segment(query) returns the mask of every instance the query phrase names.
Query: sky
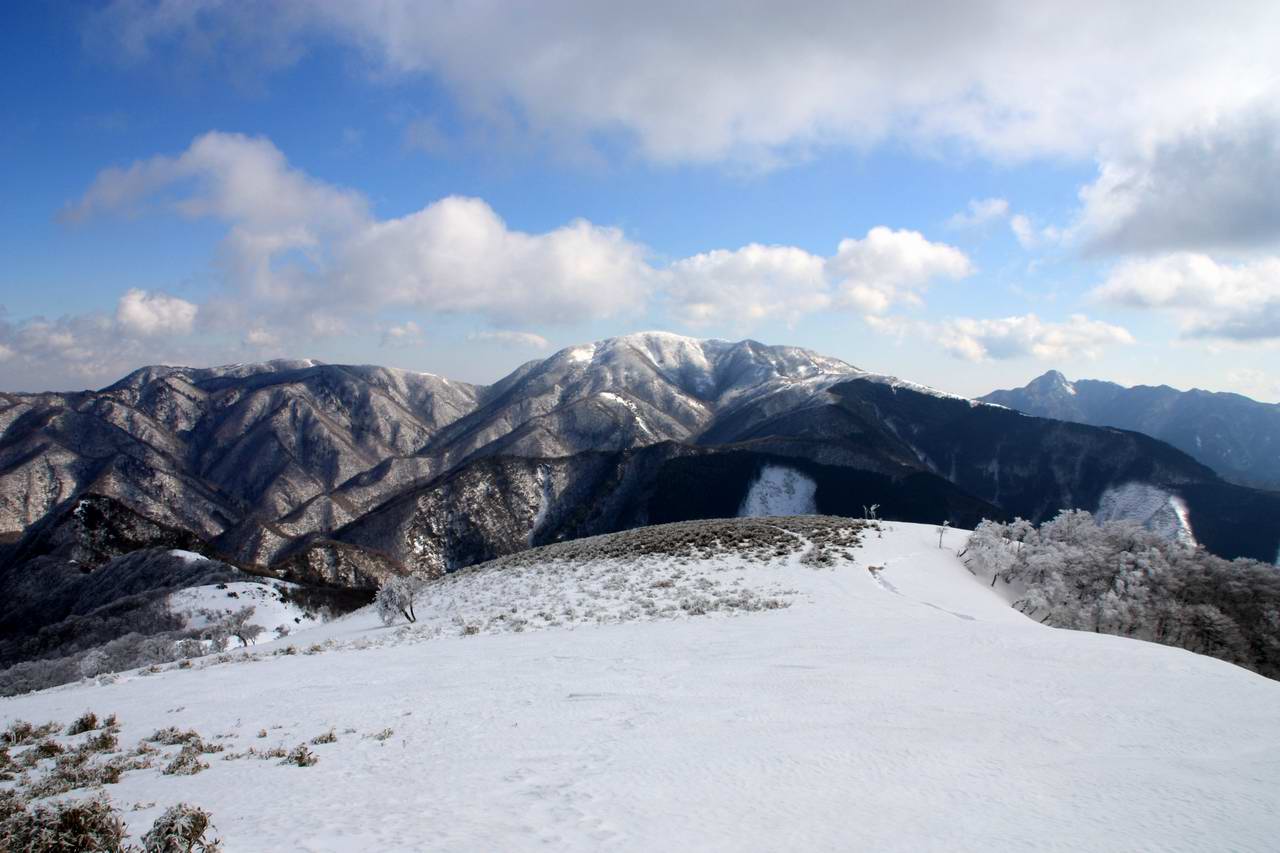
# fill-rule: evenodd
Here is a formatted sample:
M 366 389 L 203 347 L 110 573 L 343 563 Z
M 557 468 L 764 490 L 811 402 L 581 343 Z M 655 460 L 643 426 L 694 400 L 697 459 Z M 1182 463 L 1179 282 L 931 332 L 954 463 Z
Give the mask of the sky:
M 1235 391 L 1272 403 L 1280 398 L 1280 3 L 1267 2 L 752 2 L 498 2 L 143 0 L 50 3 L 14 0 L 0 12 L 0 389 L 18 391 L 99 388 L 144 364 L 212 365 L 281 358 L 380 364 L 484 383 L 567 345 L 643 330 L 799 346 L 968 397 L 1021 384 L 1053 367 L 1071 377 Z

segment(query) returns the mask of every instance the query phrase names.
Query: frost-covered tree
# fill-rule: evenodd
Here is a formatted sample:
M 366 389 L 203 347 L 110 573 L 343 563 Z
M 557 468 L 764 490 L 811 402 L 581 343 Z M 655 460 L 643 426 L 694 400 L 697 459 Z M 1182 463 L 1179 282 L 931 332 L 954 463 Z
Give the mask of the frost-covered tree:
M 79 669 L 82 676 L 86 678 L 93 678 L 107 670 L 107 655 L 100 649 L 95 649 L 90 650 L 81 657 L 79 663 Z
M 255 606 L 249 605 L 235 611 L 227 617 L 224 623 L 227 633 L 240 641 L 242 645 L 246 647 L 251 644 L 256 644 L 256 639 L 266 630 L 260 625 L 248 622 L 256 612 Z
M 416 621 L 414 606 L 415 600 L 419 598 L 425 586 L 424 578 L 412 576 L 392 576 L 382 582 L 375 599 L 375 605 L 378 613 L 384 624 L 391 625 L 400 617 L 411 623 Z
M 1037 528 L 1020 519 L 1008 524 L 985 521 L 977 527 L 960 554 L 971 571 L 995 585 L 1002 581 L 1014 595 L 1013 606 L 1035 620 L 1057 627 L 1137 637 L 1218 657 L 1250 668 L 1274 678 L 1280 678 L 1280 568 L 1252 560 L 1229 561 L 1183 543 L 1163 538 L 1127 520 L 1097 524 L 1089 513 L 1070 509 Z

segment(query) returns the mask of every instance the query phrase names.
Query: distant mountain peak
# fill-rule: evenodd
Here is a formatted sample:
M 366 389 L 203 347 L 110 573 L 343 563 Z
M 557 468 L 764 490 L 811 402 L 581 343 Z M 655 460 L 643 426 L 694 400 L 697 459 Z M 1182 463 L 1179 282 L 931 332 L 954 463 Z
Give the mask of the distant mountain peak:
M 1076 388 L 1061 372 L 1052 368 L 1026 385 L 1028 390 L 1040 393 L 1053 392 L 1064 393 L 1072 396 L 1076 395 Z

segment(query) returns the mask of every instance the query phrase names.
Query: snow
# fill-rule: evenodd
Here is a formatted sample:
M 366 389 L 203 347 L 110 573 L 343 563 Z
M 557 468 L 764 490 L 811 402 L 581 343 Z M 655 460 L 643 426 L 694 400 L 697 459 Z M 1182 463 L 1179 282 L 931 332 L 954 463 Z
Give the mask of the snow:
M 235 752 L 303 742 L 333 729 L 336 743 L 311 746 L 320 763 L 306 768 L 213 754 L 204 773 L 179 777 L 141 769 L 106 788 L 137 837 L 166 806 L 181 800 L 210 810 L 226 851 L 593 850 L 1270 850 L 1279 832 L 1280 684 L 1211 658 L 1124 638 L 1049 629 L 1019 615 L 956 560 L 965 534 L 951 531 L 940 550 L 934 526 L 892 523 L 867 534 L 853 561 L 814 569 L 794 554 L 763 565 L 724 555 L 705 560 L 641 560 L 646 579 L 681 571 L 680 583 L 786 591 L 788 608 L 731 615 L 654 617 L 607 608 L 622 621 L 579 622 L 517 632 L 504 627 L 426 639 L 402 628 L 379 628 L 368 611 L 318 627 L 309 636 L 329 638 L 329 652 L 271 655 L 289 641 L 262 646 L 243 662 L 130 676 L 102 686 L 80 685 L 0 701 L 0 719 L 68 722 L 86 709 L 120 715 L 126 747 L 164 726 L 191 727 Z M 598 596 L 611 577 L 627 586 L 627 564 L 571 566 L 533 563 L 503 584 L 503 570 L 459 573 L 425 609 L 424 620 L 444 626 L 451 610 L 516 602 L 523 612 L 569 596 Z
M 633 401 L 613 392 L 600 392 L 597 397 L 628 409 L 632 415 L 638 428 L 643 432 L 651 436 L 654 434 L 645 422 L 637 405 Z
M 589 363 L 593 361 L 596 351 L 596 346 L 593 344 L 583 346 L 579 346 L 567 349 L 563 351 L 564 358 L 572 363 Z
M 936 389 L 932 387 L 887 375 L 875 374 L 866 374 L 858 378 L 860 378 L 886 385 L 896 390 L 903 389 L 939 398 L 964 401 L 970 404 L 971 408 L 986 404 L 980 401 Z
M 804 474 L 789 467 L 774 465 L 765 465 L 749 489 L 738 514 L 739 517 L 755 517 L 807 515 L 816 513 L 816 483 Z
M 269 583 L 249 582 L 233 582 L 185 588 L 169 595 L 166 603 L 171 612 L 188 615 L 188 626 L 202 628 L 246 606 L 253 606 L 255 611 L 249 623 L 263 626 L 265 639 L 273 637 L 281 626 L 293 632 L 305 630 L 319 624 L 318 620 L 295 604 L 285 602 L 281 592 L 295 585 L 280 580 Z M 200 611 L 207 611 L 217 615 L 217 620 L 212 620 Z
M 1131 520 L 1169 539 L 1176 539 L 1194 547 L 1196 542 L 1189 518 L 1189 509 L 1181 497 L 1159 487 L 1147 483 L 1129 482 L 1106 490 L 1100 498 L 1095 517 L 1100 521 Z
M 186 564 L 191 565 L 209 560 L 208 558 L 195 552 L 179 549 L 173 549 L 168 552 L 169 555 L 179 558 Z

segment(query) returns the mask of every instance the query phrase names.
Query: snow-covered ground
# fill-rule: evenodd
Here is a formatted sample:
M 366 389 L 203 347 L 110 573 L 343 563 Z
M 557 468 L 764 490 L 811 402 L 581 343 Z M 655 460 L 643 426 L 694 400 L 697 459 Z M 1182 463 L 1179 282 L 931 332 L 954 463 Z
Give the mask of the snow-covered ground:
M 776 465 L 765 465 L 756 479 L 751 485 L 739 511 L 740 517 L 757 517 L 813 514 L 816 510 L 816 485 L 811 478 L 792 468 Z
M 284 593 L 293 585 L 283 581 L 264 582 L 231 582 L 184 588 L 169 595 L 166 604 L 171 611 L 186 616 L 188 627 L 201 628 L 220 620 L 249 605 L 255 608 L 249 622 L 264 627 L 263 638 L 274 638 L 282 628 L 290 633 L 303 631 L 320 624 L 318 619 L 297 604 L 289 601 Z
M 165 726 L 192 728 L 227 751 L 205 756 L 210 769 L 189 777 L 139 769 L 105 789 L 139 832 L 168 804 L 185 800 L 210 810 L 228 851 L 473 850 L 1273 850 L 1280 833 L 1280 684 L 1214 659 L 1138 641 L 1045 628 L 1019 615 L 955 558 L 967 534 L 948 531 L 941 549 L 933 526 L 890 523 L 865 533 L 853 559 L 818 567 L 806 542 L 757 553 L 755 561 L 719 553 L 571 562 L 511 561 L 501 568 L 452 575 L 421 608 L 420 629 L 382 628 L 367 610 L 315 628 L 287 655 L 290 639 L 257 647 L 247 659 L 0 700 L 0 719 L 68 722 L 87 709 L 120 715 L 125 748 Z M 251 747 L 294 746 L 331 730 L 336 742 L 310 746 L 320 762 L 307 768 L 236 755 Z M 711 601 L 775 600 L 785 607 L 682 607 L 699 593 Z

